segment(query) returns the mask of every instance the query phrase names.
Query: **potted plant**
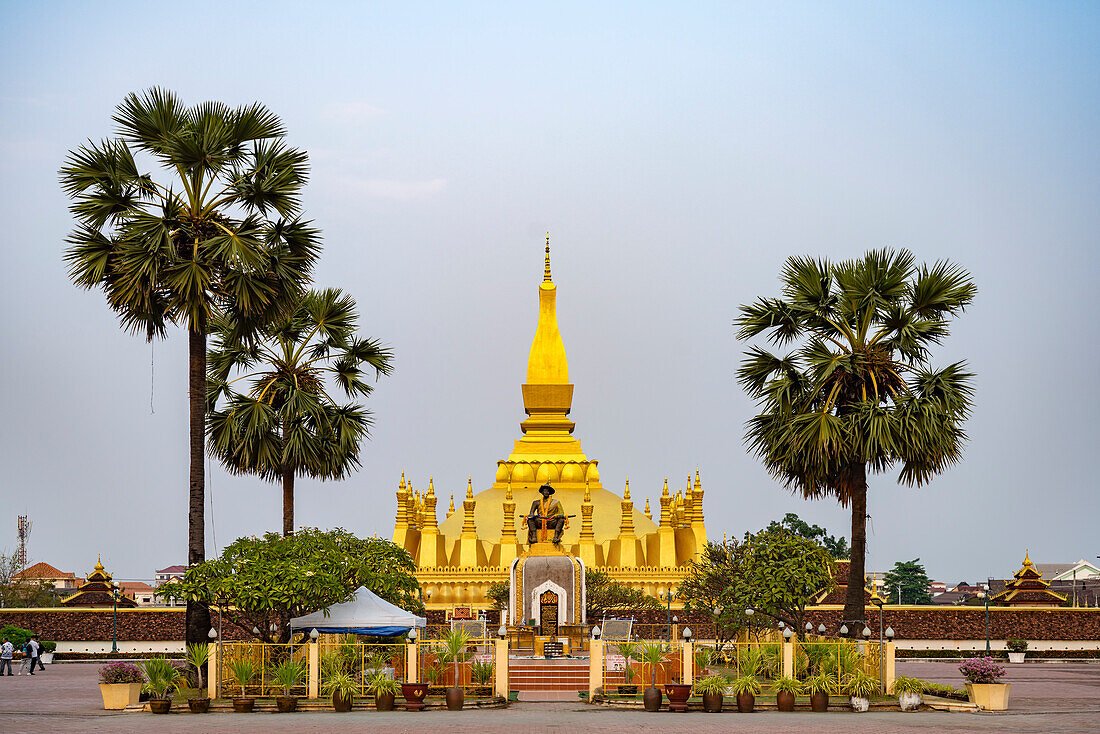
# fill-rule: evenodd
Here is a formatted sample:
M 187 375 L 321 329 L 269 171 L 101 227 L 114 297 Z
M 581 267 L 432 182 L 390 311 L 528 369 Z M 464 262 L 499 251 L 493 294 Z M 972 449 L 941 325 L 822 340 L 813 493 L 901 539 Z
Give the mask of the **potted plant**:
M 454 628 L 443 639 L 446 658 L 454 665 L 454 685 L 447 688 L 445 695 L 447 709 L 451 711 L 462 710 L 464 702 L 464 693 L 461 683 L 461 676 L 459 666 L 466 658 L 466 649 L 470 639 L 470 635 L 460 628 Z
M 856 713 L 869 711 L 870 695 L 876 691 L 879 685 L 879 681 L 862 669 L 857 669 L 846 678 L 843 687 L 844 692 L 849 695 L 851 709 Z
M 1008 639 L 1006 642 L 1006 647 L 1009 651 L 1008 654 L 1009 662 L 1015 664 L 1025 662 L 1026 652 L 1029 643 L 1023 639 Z
M 128 705 L 138 703 L 144 678 L 140 668 L 135 664 L 124 662 L 114 662 L 101 667 L 99 671 L 99 681 L 104 709 L 113 710 L 123 709 Z
M 998 664 L 990 657 L 977 657 L 966 660 L 958 669 L 967 680 L 966 687 L 970 700 L 984 710 L 1006 710 L 1008 706 L 1010 684 L 999 683 L 998 680 L 1006 675 L 1004 667 Z
M 662 693 L 656 684 L 658 668 L 664 661 L 664 657 L 668 650 L 664 643 L 655 641 L 643 643 L 639 649 L 639 656 L 642 662 L 650 666 L 651 676 L 651 686 L 646 688 L 643 694 L 643 707 L 646 712 L 655 712 L 660 710 L 662 698 Z
M 809 677 L 805 682 L 805 689 L 810 695 L 811 711 L 816 712 L 827 712 L 830 694 L 836 690 L 836 679 L 824 672 L 819 672 Z
M 778 710 L 789 712 L 794 711 L 795 697 L 802 692 L 803 686 L 801 682 L 794 678 L 789 676 L 782 676 L 774 681 L 771 685 L 772 690 L 776 692 L 776 699 Z
M 402 695 L 405 700 L 405 705 L 406 711 L 418 711 L 424 708 L 424 698 L 428 691 L 428 684 L 421 682 L 405 682 L 400 685 Z
M 485 662 L 474 662 L 471 666 L 471 677 L 476 686 L 471 689 L 471 695 L 480 696 L 488 696 L 492 694 L 492 683 L 495 670 L 495 664 L 492 660 Z
M 722 712 L 723 695 L 729 683 L 728 679 L 721 675 L 709 675 L 695 682 L 695 690 L 702 698 L 703 711 L 713 713 Z
M 146 687 L 150 695 L 149 705 L 152 712 L 158 714 L 168 714 L 171 709 L 171 695 L 176 688 L 179 678 L 179 670 L 163 657 L 156 656 L 147 660 L 141 665 L 147 681 Z
M 629 641 L 624 641 L 616 645 L 616 649 L 619 654 L 623 656 L 624 662 L 624 684 L 618 686 L 618 693 L 626 695 L 635 695 L 637 692 L 637 685 L 632 684 L 633 676 L 633 671 L 630 664 L 632 660 L 638 659 L 638 643 Z
M 348 712 L 352 710 L 353 699 L 358 687 L 354 677 L 344 669 L 337 669 L 326 676 L 321 688 L 322 694 L 331 695 L 332 704 L 335 711 L 340 712 Z
M 899 676 L 895 678 L 893 688 L 899 699 L 899 705 L 902 711 L 917 711 L 921 705 L 922 699 L 922 693 L 924 689 L 924 683 L 920 679 L 903 676 Z
M 198 696 L 194 698 L 188 698 L 188 705 L 191 713 L 208 713 L 210 698 L 202 695 L 203 687 L 203 668 L 207 665 L 209 658 L 209 645 L 204 643 L 187 644 L 185 650 L 185 661 L 197 671 Z
M 675 681 L 665 683 L 665 693 L 668 698 L 669 704 L 669 710 L 675 712 L 687 712 L 687 703 L 691 695 L 693 685 Z
M 276 686 L 282 690 L 282 695 L 276 697 L 276 703 L 277 711 L 281 713 L 295 712 L 297 705 L 298 697 L 291 695 L 291 690 L 299 685 L 306 672 L 304 663 L 289 659 L 275 667 L 272 678 Z
M 400 687 L 396 681 L 388 676 L 384 670 L 376 670 L 367 681 L 367 690 L 373 694 L 375 698 L 376 711 L 392 711 L 394 707 L 395 697 Z
M 230 661 L 227 666 L 231 676 L 240 689 L 240 696 L 234 698 L 232 703 L 234 711 L 238 713 L 248 713 L 253 710 L 254 698 L 247 696 L 247 686 L 251 684 L 257 672 L 257 667 L 251 658 L 242 657 Z
M 736 678 L 731 682 L 730 686 L 737 698 L 737 708 L 740 713 L 750 713 L 754 711 L 755 696 L 760 694 L 762 687 L 760 682 L 756 675 L 749 673 Z
M 56 651 L 56 642 L 52 641 L 40 641 L 40 655 L 43 665 L 48 665 L 52 664 L 55 651 Z

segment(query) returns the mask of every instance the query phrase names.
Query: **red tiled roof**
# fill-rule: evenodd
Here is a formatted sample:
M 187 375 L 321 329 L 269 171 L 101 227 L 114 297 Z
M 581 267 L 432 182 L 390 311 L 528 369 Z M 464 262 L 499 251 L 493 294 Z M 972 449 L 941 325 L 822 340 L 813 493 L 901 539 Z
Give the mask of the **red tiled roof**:
M 128 593 L 153 591 L 153 587 L 143 582 L 119 582 L 119 586 L 123 592 Z
M 63 572 L 49 564 L 44 562 L 39 562 L 14 575 L 14 578 L 25 579 L 74 579 L 76 574 Z
M 174 565 L 160 570 L 156 571 L 157 574 L 181 574 L 186 573 L 187 567 L 182 565 Z

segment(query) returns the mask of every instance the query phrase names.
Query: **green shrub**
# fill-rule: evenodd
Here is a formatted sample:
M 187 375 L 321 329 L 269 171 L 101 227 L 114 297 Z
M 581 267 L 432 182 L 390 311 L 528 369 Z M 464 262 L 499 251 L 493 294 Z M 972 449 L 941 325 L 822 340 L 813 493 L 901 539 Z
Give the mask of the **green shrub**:
M 803 689 L 803 684 L 795 678 L 787 676 L 782 676 L 771 683 L 771 689 L 777 693 L 784 692 L 799 695 Z
M 272 678 L 274 682 L 283 692 L 283 696 L 291 696 L 290 690 L 299 684 L 306 673 L 306 666 L 304 663 L 295 661 L 291 659 L 279 664 L 274 670 L 272 674 Z
M 740 695 L 744 693 L 749 693 L 755 696 L 760 694 L 762 690 L 762 686 L 758 678 L 754 675 L 750 674 L 746 674 L 735 679 L 729 684 L 736 695 Z
M 1006 640 L 1006 647 L 1009 651 L 1018 653 L 1027 651 L 1028 646 L 1028 642 L 1023 639 L 1014 638 Z
M 729 680 L 726 676 L 720 675 L 711 675 L 699 679 L 694 684 L 694 689 L 696 693 L 700 695 L 709 694 L 723 694 L 729 685 Z
M 899 676 L 895 678 L 893 689 L 895 693 L 899 694 L 904 693 L 923 693 L 925 688 L 925 681 L 915 678 L 903 676 Z
M 822 693 L 830 695 L 834 694 L 838 683 L 837 679 L 823 672 L 819 672 L 809 677 L 805 682 L 805 689 L 810 695 Z
M 862 670 L 857 670 L 848 676 L 844 683 L 843 688 L 844 692 L 852 697 L 863 698 L 869 698 L 871 694 L 878 690 L 879 685 L 879 681 L 874 677 Z

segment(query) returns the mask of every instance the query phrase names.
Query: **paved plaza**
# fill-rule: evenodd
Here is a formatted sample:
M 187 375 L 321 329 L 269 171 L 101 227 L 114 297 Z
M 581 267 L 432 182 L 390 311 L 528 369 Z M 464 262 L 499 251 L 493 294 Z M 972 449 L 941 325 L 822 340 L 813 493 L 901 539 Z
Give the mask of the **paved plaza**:
M 796 732 L 827 734 L 834 732 L 1077 732 L 1100 731 L 1100 664 L 1058 663 L 1010 666 L 1008 681 L 1012 683 L 1011 712 L 973 714 L 877 712 L 858 715 L 843 713 L 814 714 L 810 712 L 738 714 L 668 713 L 650 714 L 588 706 L 581 703 L 520 703 L 501 710 L 433 711 L 417 713 L 395 712 L 314 713 L 237 715 L 230 713 L 199 716 L 183 713 L 155 717 L 151 714 L 103 711 L 96 681 L 97 664 L 55 664 L 33 678 L 16 676 L 0 679 L 0 732 L 259 732 L 263 733 L 353 731 L 485 733 L 489 732 L 633 732 L 647 730 L 704 734 L 711 731 Z M 899 661 L 898 673 L 957 685 L 961 683 L 955 664 Z

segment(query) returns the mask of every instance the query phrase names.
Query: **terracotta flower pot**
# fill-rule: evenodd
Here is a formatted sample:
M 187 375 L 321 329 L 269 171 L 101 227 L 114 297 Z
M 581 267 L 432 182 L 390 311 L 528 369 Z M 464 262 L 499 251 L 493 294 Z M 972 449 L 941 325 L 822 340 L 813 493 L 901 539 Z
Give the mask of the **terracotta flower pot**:
M 754 711 L 755 697 L 753 694 L 745 692 L 737 695 L 737 708 L 740 713 L 750 713 Z
M 392 693 L 377 693 L 375 696 L 375 700 L 376 710 L 381 711 L 393 711 L 395 703 L 395 695 Z
M 188 705 L 191 713 L 200 714 L 208 713 L 210 702 L 210 698 L 193 698 L 188 700 Z
M 339 693 L 334 691 L 331 699 L 334 710 L 338 712 L 347 712 L 351 711 L 353 703 L 353 696 L 340 696 Z
M 779 711 L 791 712 L 794 711 L 795 699 L 795 695 L 788 691 L 779 691 L 776 695 L 777 706 Z
M 829 700 L 829 694 L 824 692 L 812 693 L 810 697 L 811 709 L 814 712 L 825 712 L 828 710 Z
M 703 708 L 703 712 L 718 713 L 722 711 L 723 703 L 723 693 L 704 693 L 702 697 Z
M 665 687 L 665 692 L 668 698 L 670 711 L 679 712 L 687 712 L 687 702 L 690 697 L 692 686 L 689 684 L 668 683 Z
M 168 714 L 171 710 L 171 699 L 150 699 L 149 704 L 151 712 L 155 714 Z
M 276 708 L 279 713 L 290 713 L 296 711 L 298 701 L 298 697 L 294 696 L 276 696 Z
M 253 709 L 255 700 L 254 698 L 246 697 L 242 697 L 233 699 L 233 708 L 235 713 L 251 713 Z
M 653 687 L 647 687 L 643 694 L 643 706 L 645 711 L 650 712 L 656 712 L 660 710 L 663 696 L 662 692 L 659 688 Z
M 402 695 L 406 701 L 405 705 L 406 711 L 418 711 L 424 708 L 423 700 L 428 691 L 428 686 L 424 683 L 401 683 Z
M 464 702 L 464 693 L 462 687 L 447 687 L 445 694 L 445 698 L 447 710 L 452 711 L 457 711 L 462 710 Z

